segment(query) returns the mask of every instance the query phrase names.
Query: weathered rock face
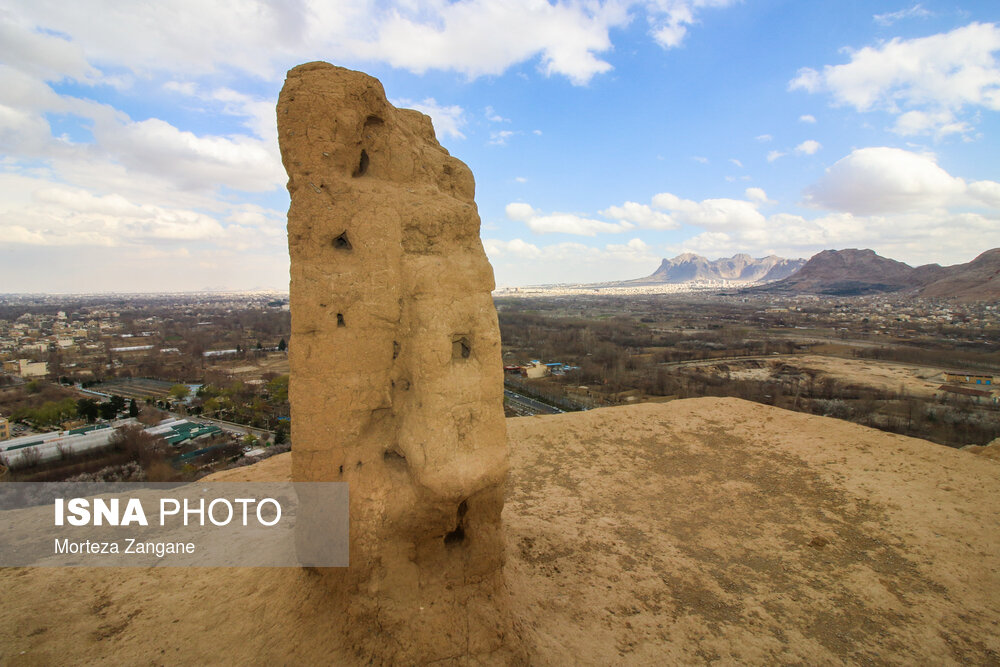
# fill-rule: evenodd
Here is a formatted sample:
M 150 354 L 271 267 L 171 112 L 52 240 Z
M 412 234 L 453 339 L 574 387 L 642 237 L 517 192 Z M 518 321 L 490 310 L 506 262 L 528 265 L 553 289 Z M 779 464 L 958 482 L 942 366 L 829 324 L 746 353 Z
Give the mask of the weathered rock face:
M 509 660 L 515 654 L 502 574 L 503 552 L 500 518 L 507 467 L 499 331 L 492 299 L 493 275 L 481 244 L 472 172 L 437 143 L 429 117 L 415 111 L 393 108 L 376 78 L 323 63 L 309 63 L 290 70 L 277 105 L 279 137 L 292 202 L 288 214 L 292 335 L 290 344 L 293 474 L 295 481 L 345 481 L 351 485 L 351 567 L 322 574 L 334 595 L 344 600 L 344 631 L 364 659 L 407 663 L 468 656 Z

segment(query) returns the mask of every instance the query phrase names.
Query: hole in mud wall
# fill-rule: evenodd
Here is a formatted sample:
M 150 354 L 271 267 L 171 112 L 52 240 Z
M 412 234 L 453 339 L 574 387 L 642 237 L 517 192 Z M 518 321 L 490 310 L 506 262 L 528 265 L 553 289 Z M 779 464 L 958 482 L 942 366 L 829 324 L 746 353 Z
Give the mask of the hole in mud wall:
M 465 539 L 465 533 L 463 525 L 464 517 L 467 511 L 467 503 L 464 499 L 457 508 L 457 523 L 456 528 L 445 535 L 443 543 L 447 546 L 454 546 L 463 543 Z
M 333 247 L 340 250 L 345 250 L 349 251 L 352 250 L 352 245 L 349 241 L 346 230 L 333 239 Z
M 369 165 L 369 157 L 366 150 L 362 149 L 360 156 L 358 168 L 353 172 L 352 176 L 356 178 L 365 175 L 368 169 Z
M 369 115 L 366 119 L 364 124 L 363 131 L 366 131 L 382 126 L 384 123 L 383 119 L 376 115 Z
M 392 359 L 397 359 L 399 355 L 400 351 L 400 345 L 397 341 L 393 341 Z
M 462 336 L 453 339 L 452 346 L 452 356 L 453 360 L 459 360 L 468 359 L 471 354 L 471 347 L 467 337 Z
M 336 316 L 337 320 L 337 326 L 340 327 L 344 327 L 346 326 L 343 314 L 338 312 Z

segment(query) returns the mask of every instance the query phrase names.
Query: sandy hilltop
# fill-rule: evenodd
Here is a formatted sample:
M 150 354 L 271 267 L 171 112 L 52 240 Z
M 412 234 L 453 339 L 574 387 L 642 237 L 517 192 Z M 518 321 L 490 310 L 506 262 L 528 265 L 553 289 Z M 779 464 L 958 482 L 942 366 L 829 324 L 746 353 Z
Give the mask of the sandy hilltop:
M 687 664 L 717 661 L 762 664 L 996 664 L 1000 657 L 1000 522 L 994 509 L 1000 500 L 1000 464 L 986 447 L 978 455 L 850 424 L 732 399 L 702 398 L 507 421 L 511 463 L 503 520 L 506 537 L 506 576 L 517 621 L 533 664 Z M 330 613 L 323 588 L 304 569 L 7 569 L 2 571 L 4 636 L 0 643 L 0 662 L 7 664 L 356 664 L 351 649 L 338 643 L 340 619 Z M 291 455 L 282 455 L 253 466 L 217 474 L 216 481 L 268 481 L 290 479 Z

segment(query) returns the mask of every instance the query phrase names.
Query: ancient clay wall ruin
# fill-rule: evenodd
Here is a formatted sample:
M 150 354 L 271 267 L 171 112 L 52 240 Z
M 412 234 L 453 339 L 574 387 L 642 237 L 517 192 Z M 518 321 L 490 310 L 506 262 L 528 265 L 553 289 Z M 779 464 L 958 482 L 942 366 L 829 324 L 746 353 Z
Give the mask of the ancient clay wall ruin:
M 492 300 L 493 276 L 481 244 L 472 172 L 436 142 L 430 118 L 416 111 L 393 108 L 376 78 L 323 63 L 309 63 L 289 71 L 277 108 L 279 137 L 291 198 L 288 220 L 292 333 L 290 345 L 293 472 L 295 481 L 342 481 L 350 483 L 351 567 L 321 574 L 332 594 L 344 600 L 344 631 L 361 655 L 381 660 L 425 662 L 455 655 L 510 657 L 512 639 L 502 575 L 503 551 L 500 517 L 507 466 L 499 330 Z

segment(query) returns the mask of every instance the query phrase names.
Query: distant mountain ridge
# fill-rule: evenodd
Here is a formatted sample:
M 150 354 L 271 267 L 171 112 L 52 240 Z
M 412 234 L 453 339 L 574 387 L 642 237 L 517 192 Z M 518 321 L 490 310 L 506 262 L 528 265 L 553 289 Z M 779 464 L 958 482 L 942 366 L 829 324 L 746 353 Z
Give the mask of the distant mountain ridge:
M 679 284 L 697 282 L 731 282 L 758 283 L 776 281 L 792 275 L 807 262 L 803 259 L 786 259 L 772 255 L 761 258 L 755 258 L 743 253 L 737 254 L 732 257 L 713 260 L 691 253 L 685 253 L 670 259 L 663 259 L 658 269 L 649 276 L 628 282 L 634 284 Z
M 1000 298 L 1000 248 L 986 251 L 970 262 L 946 267 L 935 264 L 913 267 L 902 262 L 881 256 L 869 249 L 824 250 L 811 258 L 795 273 L 781 280 L 751 289 L 775 293 L 800 293 L 845 296 L 910 291 L 915 295 L 938 298 L 955 298 L 969 300 L 993 299 Z

